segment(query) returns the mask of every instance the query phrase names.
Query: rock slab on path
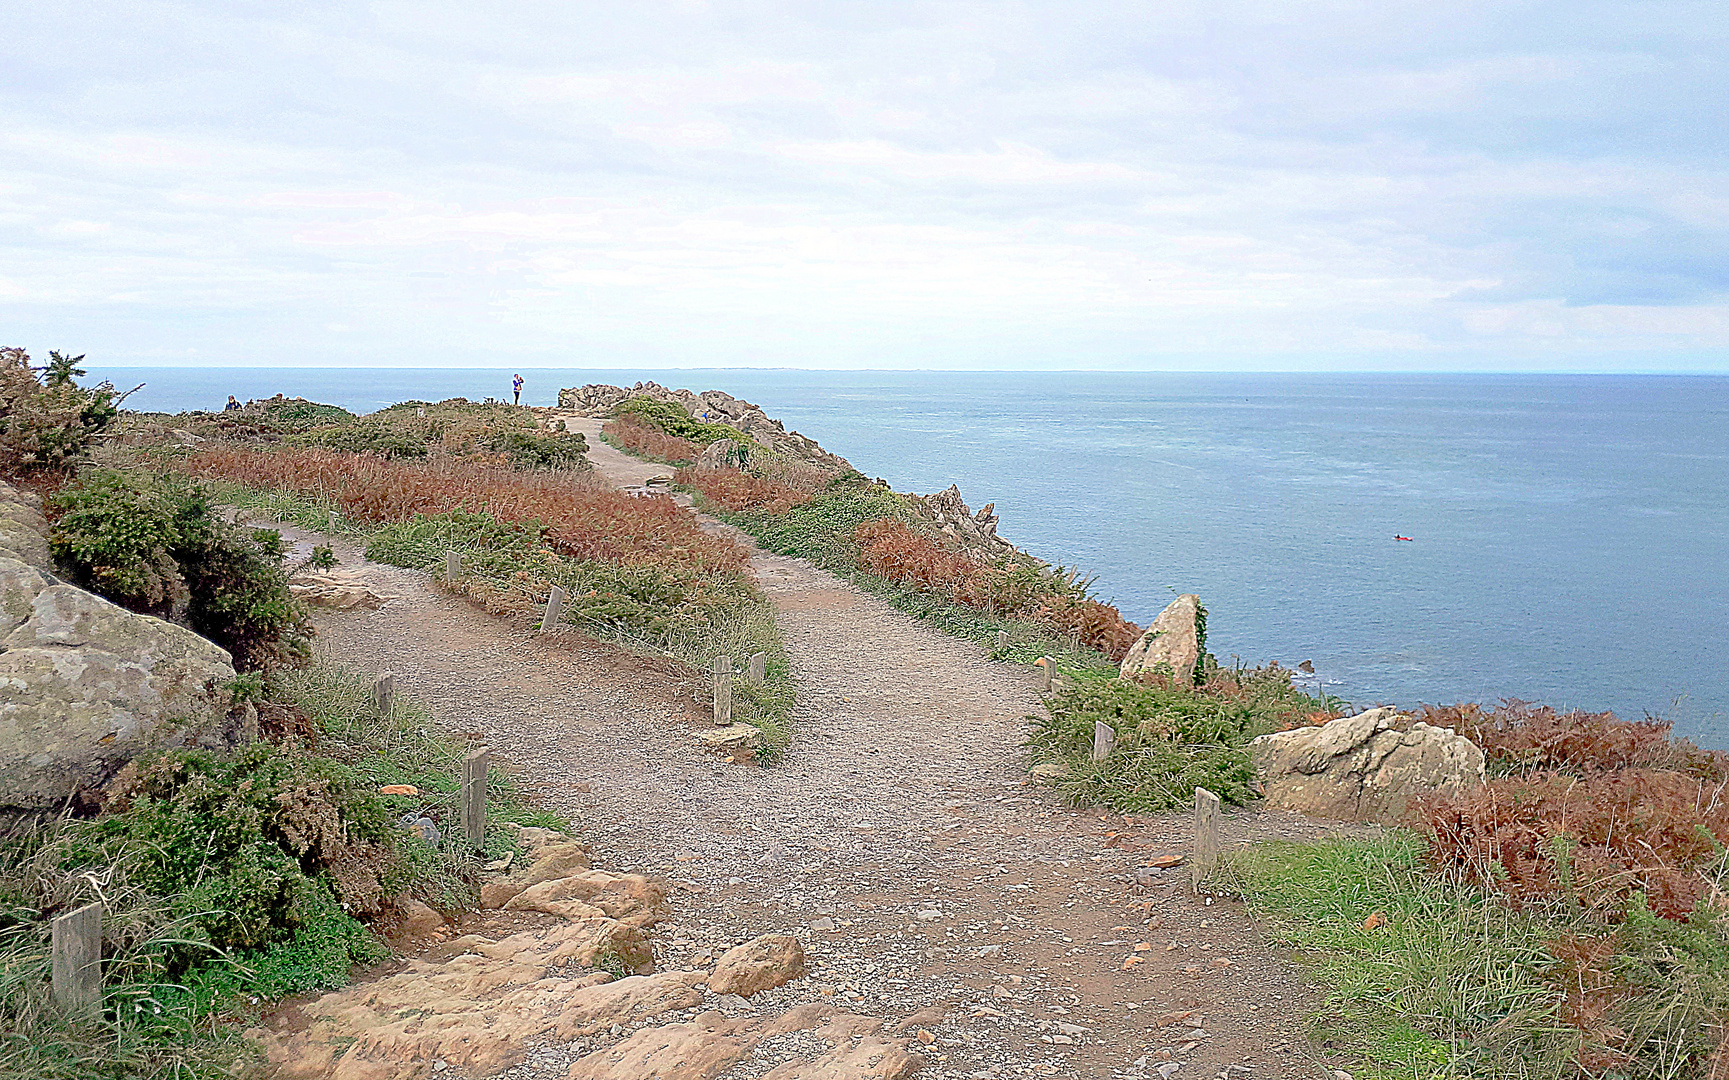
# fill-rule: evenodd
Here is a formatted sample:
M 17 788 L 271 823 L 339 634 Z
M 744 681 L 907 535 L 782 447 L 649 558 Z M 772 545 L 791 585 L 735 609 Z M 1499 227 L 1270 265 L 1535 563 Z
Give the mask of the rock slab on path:
M 1435 795 L 1457 795 L 1484 783 L 1485 761 L 1481 748 L 1453 731 L 1418 722 L 1402 728 L 1409 718 L 1390 708 L 1379 708 L 1319 725 L 1261 736 L 1251 742 L 1248 749 L 1260 773 L 1269 805 L 1324 818 L 1394 824 L 1402 822 L 1419 799 Z

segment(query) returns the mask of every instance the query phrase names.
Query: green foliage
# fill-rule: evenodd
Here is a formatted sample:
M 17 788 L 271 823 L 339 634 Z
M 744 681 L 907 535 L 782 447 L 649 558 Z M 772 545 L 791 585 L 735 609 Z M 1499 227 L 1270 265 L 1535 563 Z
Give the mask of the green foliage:
M 719 439 L 728 439 L 747 444 L 753 443 L 750 437 L 738 429 L 726 424 L 706 422 L 693 418 L 682 406 L 645 397 L 635 397 L 620 403 L 614 410 L 614 416 L 631 415 L 658 428 L 667 435 L 688 440 L 704 446 Z
M 306 654 L 306 615 L 288 591 L 282 539 L 274 530 L 245 530 L 221 518 L 206 488 L 176 476 L 94 468 L 55 495 L 48 506 L 55 519 L 49 534 L 50 551 L 70 580 L 125 607 L 178 622 L 229 650 L 239 670 L 254 670 L 274 664 L 299 662 Z
M 726 521 L 748 531 L 763 547 L 776 553 L 807 558 L 828 570 L 844 572 L 857 569 L 858 546 L 853 537 L 859 525 L 871 520 L 903 516 L 908 512 L 902 498 L 883 485 L 836 486 L 803 504 L 778 514 L 758 512 L 719 513 Z
M 316 545 L 308 560 L 308 565 L 318 569 L 330 569 L 337 565 L 338 561 L 332 549 L 326 545 Z
M 427 457 L 428 449 L 424 440 L 377 419 L 364 418 L 340 424 L 313 428 L 290 439 L 294 444 L 390 459 Z
M 1276 680 L 1245 679 L 1228 694 L 1183 686 L 1148 686 L 1117 678 L 1070 680 L 1047 700 L 1047 715 L 1033 718 L 1028 744 L 1036 761 L 1065 764 L 1066 769 L 1053 783 L 1072 803 L 1105 805 L 1120 811 L 1149 812 L 1187 805 L 1196 786 L 1207 787 L 1228 803 L 1243 804 L 1256 797 L 1255 770 L 1244 747 L 1254 736 L 1278 729 L 1294 698 L 1311 705 L 1312 701 L 1293 691 L 1278 693 L 1256 683 Z M 1103 722 L 1116 733 L 1115 749 L 1103 762 L 1090 760 L 1096 722 Z
M 487 441 L 487 449 L 508 454 L 514 468 L 524 470 L 588 469 L 586 438 L 581 434 L 539 434 L 517 430 L 495 432 Z
M 1370 1076 L 1434 1078 L 1468 1076 L 1558 1079 L 1571 1073 L 1579 1037 L 1558 1016 L 1565 994 L 1556 981 L 1559 964 L 1549 945 L 1569 930 L 1562 914 L 1535 909 L 1515 912 L 1481 891 L 1426 871 L 1422 839 L 1405 831 L 1370 840 L 1337 839 L 1306 843 L 1269 843 L 1232 855 L 1224 872 L 1252 909 L 1264 917 L 1272 940 L 1296 949 L 1328 989 L 1328 1008 L 1318 1020 L 1317 1038 L 1364 1056 Z
M 92 443 L 106 432 L 118 416 L 118 402 L 122 397 L 109 382 L 82 389 L 71 380 L 78 358 L 67 359 L 54 352 L 47 386 L 40 382 L 23 348 L 0 348 L 0 476 L 30 469 L 64 467 L 85 457 Z
M 81 378 L 87 375 L 87 370 L 76 366 L 86 358 L 82 353 L 74 358 L 51 349 L 48 363 L 44 369 L 45 384 L 51 388 L 75 385 L 75 378 Z

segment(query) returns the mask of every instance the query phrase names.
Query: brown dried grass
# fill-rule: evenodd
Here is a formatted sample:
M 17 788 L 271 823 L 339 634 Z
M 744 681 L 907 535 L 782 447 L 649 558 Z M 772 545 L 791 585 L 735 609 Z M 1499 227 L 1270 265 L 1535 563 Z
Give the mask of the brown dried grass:
M 408 463 L 316 449 L 265 450 L 221 446 L 191 455 L 185 466 L 193 475 L 329 499 L 350 519 L 373 524 L 408 521 L 418 514 L 485 511 L 502 521 L 540 521 L 551 546 L 566 558 L 634 565 L 655 565 L 682 571 L 744 571 L 749 559 L 744 548 L 728 538 L 708 534 L 667 496 L 631 496 L 606 486 L 589 474 L 519 472 L 499 466 L 450 460 Z
M 815 493 L 792 488 L 775 480 L 753 475 L 736 469 L 702 469 L 687 467 L 679 469 L 674 478 L 677 484 L 694 488 L 707 499 L 730 512 L 752 511 L 779 514 L 810 501 Z
M 629 414 L 624 414 L 603 425 L 602 433 L 616 441 L 624 449 L 651 459 L 674 464 L 695 462 L 703 448 L 696 442 L 670 435 L 660 429 Z

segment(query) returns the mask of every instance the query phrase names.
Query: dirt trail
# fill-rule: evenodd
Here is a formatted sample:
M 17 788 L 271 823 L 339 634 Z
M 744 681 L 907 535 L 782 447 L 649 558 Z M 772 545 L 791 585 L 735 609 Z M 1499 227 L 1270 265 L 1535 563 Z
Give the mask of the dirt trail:
M 1302 1018 L 1318 1004 L 1291 965 L 1260 944 L 1251 922 L 1231 903 L 1207 905 L 1186 896 L 1186 869 L 1144 870 L 1152 856 L 1187 848 L 1185 817 L 1132 820 L 1067 810 L 1025 781 L 1022 717 L 1040 707 L 1031 674 L 922 624 L 803 561 L 756 551 L 751 565 L 777 608 L 800 690 L 792 749 L 773 767 L 729 764 L 699 751 L 692 733 L 708 719 L 664 664 L 579 638 L 556 643 L 524 635 L 436 588 L 425 574 L 372 564 L 339 543 L 343 563 L 398 597 L 380 610 L 319 614 L 320 650 L 337 661 L 370 672 L 395 671 L 399 685 L 455 732 L 479 732 L 531 791 L 578 823 L 599 867 L 665 876 L 672 884 L 673 921 L 657 929 L 654 956 L 662 969 L 697 967 L 745 939 L 780 930 L 800 937 L 810 954 L 810 975 L 747 1000 L 710 994 L 703 1007 L 736 1017 L 768 1016 L 803 1002 L 832 1002 L 855 1014 L 900 1019 L 923 1010 L 925 1077 L 1327 1077 L 1302 1038 Z M 547 1041 L 501 1077 L 560 1078 L 579 1055 L 623 1041 L 637 1028 L 626 1024 L 570 1042 Z M 626 488 L 669 470 L 631 459 L 597 440 L 598 421 L 582 421 L 600 474 Z M 1292 815 L 1237 813 L 1226 817 L 1226 840 L 1316 834 L 1318 827 Z M 768 1040 L 719 1076 L 757 1077 L 800 1054 L 798 1040 Z

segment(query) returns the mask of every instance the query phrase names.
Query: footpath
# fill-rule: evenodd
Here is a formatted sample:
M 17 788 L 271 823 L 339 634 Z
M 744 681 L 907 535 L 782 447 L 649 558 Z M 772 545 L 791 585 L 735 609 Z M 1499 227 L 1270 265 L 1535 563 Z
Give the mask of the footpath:
M 580 965 L 605 943 L 540 909 L 481 912 L 458 926 L 419 926 L 405 962 L 354 988 L 288 1006 L 266 1020 L 281 1076 L 363 1076 L 800 1078 L 1093 1076 L 1115 1080 L 1332 1077 L 1304 1039 L 1304 1022 L 1321 1004 L 1294 964 L 1267 948 L 1237 905 L 1189 897 L 1186 866 L 1150 866 L 1188 848 L 1188 817 L 1136 819 L 1068 809 L 1028 782 L 1020 749 L 1024 716 L 1041 708 L 1031 672 L 936 631 L 806 562 L 758 551 L 746 536 L 710 519 L 752 549 L 755 575 L 776 606 L 799 689 L 791 749 L 772 767 L 732 762 L 702 751 L 695 734 L 710 724 L 701 692 L 664 662 L 573 635 L 528 636 L 437 588 L 426 574 L 366 562 L 353 545 L 336 545 L 342 564 L 394 598 L 378 610 L 318 611 L 318 649 L 332 661 L 368 673 L 394 672 L 400 692 L 418 699 L 452 732 L 473 733 L 528 791 L 568 818 L 619 905 L 588 899 L 622 922 L 662 920 L 649 934 L 655 975 L 607 981 Z M 789 934 L 803 946 L 806 974 L 748 995 L 716 992 L 716 964 L 731 948 L 766 934 Z M 574 420 L 602 477 L 630 490 L 668 469 L 629 458 L 597 439 L 599 421 Z M 1224 841 L 1317 835 L 1327 828 L 1284 813 L 1227 814 Z

